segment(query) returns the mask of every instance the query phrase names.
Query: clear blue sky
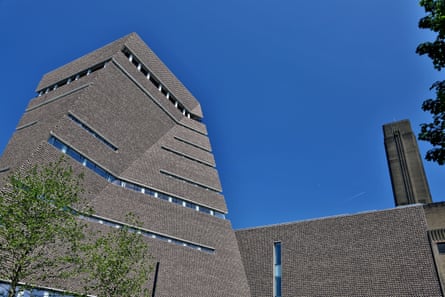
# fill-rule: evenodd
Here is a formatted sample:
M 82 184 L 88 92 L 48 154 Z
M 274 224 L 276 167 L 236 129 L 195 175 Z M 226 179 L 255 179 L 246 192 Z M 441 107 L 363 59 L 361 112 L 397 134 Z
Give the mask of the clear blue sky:
M 431 34 L 417 28 L 418 19 L 424 14 L 417 1 L 397 0 L 322 0 L 314 1 L 292 0 L 235 0 L 213 1 L 204 0 L 110 1 L 0 0 L 1 73 L 0 152 L 4 149 L 40 78 L 45 73 L 131 32 L 137 32 L 196 97 L 202 105 L 233 226 L 239 228 L 393 207 L 393 198 L 383 144 L 382 123 L 409 118 L 417 134 L 419 125 L 431 118 L 420 109 L 421 102 L 430 95 L 428 88 L 438 76 L 428 59 L 414 54 L 418 42 L 433 38 Z M 434 201 L 445 200 L 444 167 L 425 162 Z M 428 144 L 420 143 L 422 154 L 426 152 Z

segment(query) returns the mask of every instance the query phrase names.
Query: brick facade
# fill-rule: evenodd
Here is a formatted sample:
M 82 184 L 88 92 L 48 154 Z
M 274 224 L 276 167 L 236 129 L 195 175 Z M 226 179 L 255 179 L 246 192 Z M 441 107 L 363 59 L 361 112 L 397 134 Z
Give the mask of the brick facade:
M 441 257 L 430 243 L 432 229 L 440 229 L 443 224 L 443 212 L 435 208 L 417 206 L 345 216 L 314 220 L 234 231 L 229 220 L 224 219 L 227 209 L 205 125 L 200 120 L 203 116 L 199 103 L 137 35 L 133 33 L 80 58 L 45 75 L 35 90 L 40 94 L 31 100 L 4 152 L 0 159 L 0 178 L 26 164 L 56 161 L 64 152 L 75 171 L 85 173 L 85 192 L 98 217 L 114 222 L 123 222 L 127 213 L 132 212 L 140 218 L 143 229 L 152 235 L 146 237 L 155 262 L 160 262 L 155 297 L 273 297 L 273 244 L 278 241 L 282 244 L 282 297 L 313 296 L 442 296 L 433 257 Z M 81 285 L 73 280 L 66 283 L 51 283 L 52 286 L 77 291 Z M 107 228 L 99 223 L 91 223 L 90 228 Z M 154 287 L 152 278 L 146 282 L 149 287 Z
M 273 296 L 273 242 L 281 242 L 282 258 L 282 296 L 327 296 L 331 297 L 412 296 L 442 296 L 427 234 L 427 224 L 422 206 L 414 206 L 383 211 L 379 211 L 347 216 L 343 216 L 241 230 L 236 233 L 251 291 L 252 297 L 265 297 Z

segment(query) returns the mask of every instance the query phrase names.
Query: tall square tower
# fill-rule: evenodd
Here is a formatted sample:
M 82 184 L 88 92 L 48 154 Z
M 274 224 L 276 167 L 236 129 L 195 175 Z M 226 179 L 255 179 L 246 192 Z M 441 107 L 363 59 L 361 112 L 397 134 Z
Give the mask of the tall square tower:
M 419 203 L 431 203 L 432 200 L 422 161 L 415 136 L 411 128 L 409 120 L 403 120 L 383 125 L 384 141 L 387 158 L 391 179 L 395 203 L 396 206 Z

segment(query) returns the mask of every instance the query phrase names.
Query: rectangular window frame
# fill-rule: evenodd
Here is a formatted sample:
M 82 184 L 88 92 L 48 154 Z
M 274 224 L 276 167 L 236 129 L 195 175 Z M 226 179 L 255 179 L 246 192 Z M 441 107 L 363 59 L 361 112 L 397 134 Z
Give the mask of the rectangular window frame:
M 282 295 L 282 245 L 281 241 L 276 241 L 275 243 L 274 241 L 273 256 L 273 297 L 281 297 Z

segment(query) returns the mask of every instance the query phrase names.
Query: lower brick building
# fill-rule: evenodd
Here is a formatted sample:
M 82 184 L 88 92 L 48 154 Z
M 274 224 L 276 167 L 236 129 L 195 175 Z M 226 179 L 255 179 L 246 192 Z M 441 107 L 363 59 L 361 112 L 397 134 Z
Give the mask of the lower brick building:
M 426 211 L 422 205 L 415 205 L 400 208 L 297 222 L 240 230 L 236 231 L 238 242 L 250 288 L 252 297 L 281 296 L 418 296 L 442 296 L 439 280 L 428 236 L 428 223 L 425 215 Z M 277 257 L 280 261 L 277 269 L 276 264 Z

